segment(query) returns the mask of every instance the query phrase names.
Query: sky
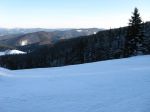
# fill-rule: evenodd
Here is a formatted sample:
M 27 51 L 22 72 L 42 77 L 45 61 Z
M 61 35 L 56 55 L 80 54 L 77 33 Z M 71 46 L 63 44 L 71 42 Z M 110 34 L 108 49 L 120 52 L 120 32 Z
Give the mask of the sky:
M 130 18 L 135 7 L 137 7 L 138 8 L 142 18 L 144 22 L 150 20 L 150 9 L 149 4 L 150 6 L 150 0 L 0 0 L 0 27 L 11 28 L 90 28 L 94 27 L 99 28 L 115 28 L 125 26 L 127 26 Z

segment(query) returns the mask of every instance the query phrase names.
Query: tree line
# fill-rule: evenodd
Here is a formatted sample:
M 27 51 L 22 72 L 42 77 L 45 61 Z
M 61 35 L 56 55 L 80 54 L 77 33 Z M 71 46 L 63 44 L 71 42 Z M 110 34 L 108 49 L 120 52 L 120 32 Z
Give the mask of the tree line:
M 112 29 L 98 32 L 97 34 L 70 39 L 62 40 L 53 45 L 45 45 L 39 48 L 32 52 L 28 53 L 24 55 L 11 55 L 1 56 L 0 59 L 0 66 L 15 70 L 16 69 L 40 68 L 43 67 L 54 67 L 68 65 L 79 64 L 93 62 L 111 59 L 115 59 L 144 54 L 149 54 L 150 52 L 150 38 L 147 37 L 147 33 L 145 29 L 146 24 L 143 23 L 137 8 L 136 7 L 130 20 L 129 25 L 130 26 L 116 29 Z

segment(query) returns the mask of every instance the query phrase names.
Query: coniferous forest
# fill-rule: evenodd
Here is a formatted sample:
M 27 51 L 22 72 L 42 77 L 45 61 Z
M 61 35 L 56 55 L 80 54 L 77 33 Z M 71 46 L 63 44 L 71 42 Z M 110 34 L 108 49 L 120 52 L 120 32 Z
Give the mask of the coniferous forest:
M 129 22 L 129 26 L 115 29 L 112 29 L 101 31 L 96 34 L 69 39 L 65 39 L 61 40 L 53 45 L 44 45 L 39 47 L 33 51 L 26 54 L 14 55 L 9 55 L 1 56 L 0 59 L 0 66 L 10 69 L 14 69 L 12 70 L 19 69 L 37 68 L 46 67 L 53 67 L 78 64 L 93 62 L 105 60 L 123 58 L 133 56 L 146 54 L 150 54 L 150 24 L 149 22 L 143 23 L 137 8 L 136 7 L 131 18 Z

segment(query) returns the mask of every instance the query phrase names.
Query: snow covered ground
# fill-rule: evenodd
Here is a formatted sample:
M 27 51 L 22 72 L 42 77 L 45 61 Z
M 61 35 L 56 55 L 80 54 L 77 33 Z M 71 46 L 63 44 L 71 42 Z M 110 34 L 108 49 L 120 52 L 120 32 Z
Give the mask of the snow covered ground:
M 8 50 L 6 51 L 5 52 L 6 56 L 7 55 L 20 54 L 25 54 L 27 53 L 19 50 Z
M 0 56 L 7 55 L 22 54 L 26 54 L 27 53 L 22 51 L 16 50 L 7 50 L 3 52 L 0 52 Z
M 0 56 L 1 56 L 5 55 L 5 52 L 0 52 Z
M 11 71 L 1 68 L 0 69 L 0 112 L 150 112 L 150 56 L 140 56 L 124 59 L 114 60 L 92 63 L 80 65 L 68 66 L 64 67 L 48 68 L 25 70 Z

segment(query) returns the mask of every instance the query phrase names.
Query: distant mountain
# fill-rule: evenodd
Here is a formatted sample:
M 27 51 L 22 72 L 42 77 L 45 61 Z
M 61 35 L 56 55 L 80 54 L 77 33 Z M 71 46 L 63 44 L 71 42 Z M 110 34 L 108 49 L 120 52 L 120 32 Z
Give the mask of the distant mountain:
M 12 46 L 23 46 L 35 44 L 39 45 L 52 44 L 60 40 L 72 38 L 81 36 L 85 36 L 95 34 L 102 29 L 93 28 L 89 28 L 91 29 L 79 29 L 61 30 L 47 32 L 43 31 L 29 33 L 25 34 L 20 34 L 22 33 L 8 35 L 0 36 L 0 44 Z
M 32 68 L 51 67 L 55 67 L 69 65 L 80 64 L 93 62 L 111 59 L 116 59 L 125 57 L 124 56 L 124 48 L 127 31 L 127 27 L 121 27 L 123 28 L 119 28 L 101 31 L 96 34 L 94 34 L 86 36 L 81 36 L 76 38 L 64 39 L 53 44 L 47 44 L 39 46 L 38 44 L 33 44 L 30 46 L 22 46 L 22 48 L 17 48 L 22 51 L 30 50 L 32 52 L 29 52 L 25 55 L 18 55 L 4 56 L 0 57 L 0 66 L 9 68 L 10 69 L 23 69 Z M 144 45 L 145 49 L 144 54 L 150 54 L 150 22 L 148 22 L 144 24 L 145 28 L 144 29 Z M 38 39 L 42 34 L 41 38 L 46 38 L 49 33 L 42 32 L 36 33 L 35 34 L 39 36 Z M 79 29 L 78 32 L 82 32 Z
M 69 28 L 67 29 L 62 29 L 64 28 L 60 29 L 51 29 L 37 28 L 26 28 L 28 29 L 24 28 L 10 28 L 12 29 L 4 28 L 0 28 L 0 36 L 8 35 L 17 34 L 23 34 L 36 32 L 43 31 L 49 32 L 53 31 L 57 31 L 57 30 L 61 31 L 70 30 Z
M 17 48 L 12 46 L 0 44 L 0 51 L 11 50 L 11 49 L 15 49 Z
M 47 32 L 62 31 L 76 30 L 80 32 L 80 31 L 85 30 L 93 29 L 97 29 L 98 28 L 81 29 L 67 28 L 52 29 L 37 28 L 26 28 L 28 29 L 24 28 L 11 28 L 13 29 L 9 28 L 11 29 L 7 28 L 0 28 L 0 36 L 8 35 L 19 34 L 25 34 L 30 33 L 43 31 Z

